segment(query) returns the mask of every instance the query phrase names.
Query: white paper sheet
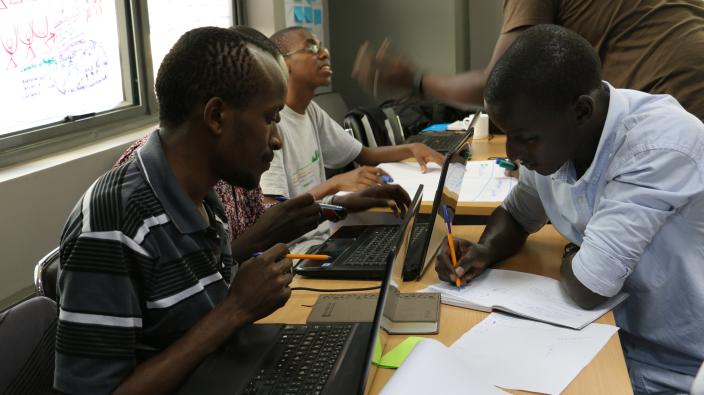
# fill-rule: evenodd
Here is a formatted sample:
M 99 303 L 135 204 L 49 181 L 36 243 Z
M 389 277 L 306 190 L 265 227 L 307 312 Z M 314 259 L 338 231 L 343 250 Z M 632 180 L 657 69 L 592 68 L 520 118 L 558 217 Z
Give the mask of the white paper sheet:
M 495 202 L 502 201 L 517 183 L 517 179 L 504 176 L 504 170 L 492 161 L 468 161 L 460 192 L 459 202 Z M 399 184 L 410 194 L 414 193 L 420 184 L 424 185 L 423 201 L 429 202 L 433 200 L 437 189 L 441 171 L 440 167 L 435 164 L 429 164 L 427 173 L 421 173 L 419 165 L 415 162 L 396 162 L 392 163 L 383 163 L 378 166 L 391 175 L 395 183 Z
M 582 309 L 566 294 L 557 280 L 543 276 L 515 271 L 496 269 L 488 269 L 468 285 L 460 289 L 446 282 L 440 282 L 425 288 L 422 292 L 440 292 L 442 303 L 483 311 L 489 311 L 493 309 L 501 310 L 536 320 L 577 329 L 582 328 L 600 317 L 626 298 L 628 294 L 619 294 L 596 308 L 591 310 Z
M 483 380 L 482 376 L 474 374 L 466 369 L 463 360 L 450 349 L 441 343 L 433 339 L 424 339 L 415 346 L 402 365 L 394 374 L 381 391 L 381 395 L 414 395 L 441 394 L 445 395 L 462 394 L 506 394 L 506 393 Z
M 484 378 L 490 383 L 506 389 L 515 389 L 552 394 L 560 394 L 578 374 L 595 356 L 618 330 L 616 326 L 601 324 L 591 324 L 579 331 L 513 317 L 498 313 L 492 313 L 453 344 L 451 349 L 455 355 L 465 362 L 465 370 Z
M 613 325 L 591 324 L 579 331 L 513 317 L 499 313 L 492 313 L 460 338 L 449 348 L 432 338 L 420 341 L 381 391 L 382 395 L 411 394 L 503 394 L 499 388 L 554 394 L 562 392 L 579 373 L 595 356 L 619 329 Z

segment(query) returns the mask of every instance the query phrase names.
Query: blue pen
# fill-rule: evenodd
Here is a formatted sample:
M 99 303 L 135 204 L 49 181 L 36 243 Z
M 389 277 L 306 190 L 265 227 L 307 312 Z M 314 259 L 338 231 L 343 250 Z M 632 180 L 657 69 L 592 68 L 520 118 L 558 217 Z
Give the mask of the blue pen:
M 284 202 L 288 200 L 289 200 L 289 198 L 285 196 L 281 195 L 275 195 L 277 196 L 273 196 L 273 200 L 274 199 L 280 202 Z
M 446 222 L 448 230 L 448 233 L 451 233 L 451 222 L 449 219 L 449 214 L 447 210 L 447 205 L 443 205 L 443 216 Z
M 386 184 L 393 183 L 394 181 L 392 177 L 388 175 L 381 175 L 380 177 L 384 182 Z

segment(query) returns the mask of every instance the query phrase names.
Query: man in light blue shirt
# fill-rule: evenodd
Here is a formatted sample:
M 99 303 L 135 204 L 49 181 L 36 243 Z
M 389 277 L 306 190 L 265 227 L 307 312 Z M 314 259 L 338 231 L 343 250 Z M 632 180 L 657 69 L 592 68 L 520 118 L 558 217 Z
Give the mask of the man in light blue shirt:
M 459 277 L 464 286 L 486 267 L 518 252 L 529 234 L 537 231 L 549 220 L 562 235 L 581 248 L 567 251 L 562 262 L 560 280 L 568 294 L 583 308 L 592 308 L 623 290 L 631 296 L 614 311 L 635 393 L 687 392 L 704 356 L 704 124 L 686 111 L 672 97 L 614 88 L 601 80 L 599 59 L 589 44 L 575 33 L 555 25 L 539 25 L 524 32 L 496 65 L 489 78 L 485 92 L 486 109 L 494 123 L 507 134 L 507 152 L 510 158 L 523 163 L 519 184 L 493 214 L 478 244 L 462 240 L 455 242 L 462 258 L 454 271 L 445 248 L 440 252 L 436 269 L 441 279 L 453 282 Z

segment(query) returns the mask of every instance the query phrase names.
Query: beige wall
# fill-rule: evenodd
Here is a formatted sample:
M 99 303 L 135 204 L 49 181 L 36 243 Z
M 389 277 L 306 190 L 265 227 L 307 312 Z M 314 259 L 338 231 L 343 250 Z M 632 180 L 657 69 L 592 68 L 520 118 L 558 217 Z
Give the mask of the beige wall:
M 358 0 L 352 1 L 330 0 L 330 31 L 332 50 L 332 64 L 335 73 L 333 77 L 333 88 L 342 94 L 350 107 L 373 104 L 372 98 L 361 91 L 350 75 L 357 48 L 367 39 L 377 47 L 387 36 L 391 39 L 395 48 L 405 53 L 421 67 L 441 72 L 453 73 L 466 68 L 468 64 L 467 44 L 468 40 L 467 19 L 467 2 L 463 0 Z
M 33 290 L 33 268 L 38 260 L 58 245 L 62 229 L 69 213 L 88 186 L 111 166 L 121 153 L 132 141 L 154 129 L 150 128 L 135 131 L 94 144 L 72 150 L 67 152 L 0 170 L 0 273 L 0 309 L 29 295 Z
M 502 18 L 502 0 L 469 0 L 469 46 L 471 50 L 470 68 L 484 68 L 488 63 L 493 52 L 494 45 L 499 35 Z
M 329 38 L 324 40 L 331 51 L 334 72 L 332 89 L 342 94 L 349 107 L 374 104 L 374 100 L 359 89 L 350 76 L 353 62 L 358 47 L 367 39 L 378 46 L 387 36 L 391 39 L 395 48 L 405 53 L 422 68 L 439 72 L 452 73 L 483 66 L 489 61 L 499 31 L 501 20 L 502 0 L 325 0 L 326 14 Z M 247 23 L 268 35 L 284 27 L 284 0 L 247 0 Z

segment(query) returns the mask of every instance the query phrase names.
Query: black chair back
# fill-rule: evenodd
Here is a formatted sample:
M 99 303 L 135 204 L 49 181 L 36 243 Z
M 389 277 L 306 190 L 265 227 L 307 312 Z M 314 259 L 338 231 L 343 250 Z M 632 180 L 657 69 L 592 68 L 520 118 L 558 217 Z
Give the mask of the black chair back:
M 53 394 L 54 363 L 56 326 L 58 317 L 56 303 L 52 300 L 45 297 L 37 296 L 23 302 L 5 311 L 0 314 L 0 351 L 0 385 L 0 394 Z

